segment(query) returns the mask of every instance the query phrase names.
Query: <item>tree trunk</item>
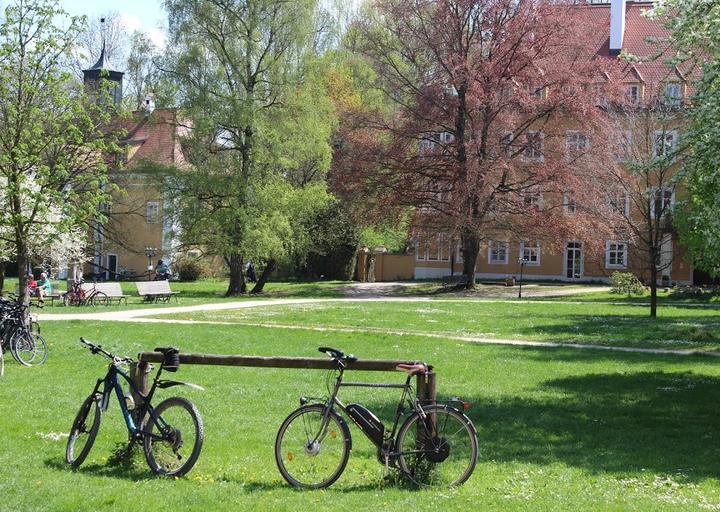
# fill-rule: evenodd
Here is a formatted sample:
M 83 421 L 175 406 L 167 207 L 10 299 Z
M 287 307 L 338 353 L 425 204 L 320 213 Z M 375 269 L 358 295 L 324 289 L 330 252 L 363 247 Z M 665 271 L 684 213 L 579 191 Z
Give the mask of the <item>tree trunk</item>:
M 477 260 L 479 255 L 480 245 L 479 237 L 469 229 L 463 229 L 463 233 L 462 237 L 463 243 L 463 273 L 466 277 L 465 289 L 474 289 L 476 285 L 475 277 Z
M 650 314 L 651 318 L 656 318 L 657 314 L 657 277 L 658 273 L 657 268 L 654 264 L 651 269 L 650 276 L 650 285 L 651 297 Z
M 27 304 L 29 300 L 27 285 L 27 273 L 28 275 L 27 267 L 29 258 L 26 241 L 21 237 L 16 238 L 17 261 L 18 283 L 18 303 Z
M 262 293 L 265 284 L 275 270 L 277 266 L 277 262 L 273 259 L 269 259 L 260 277 L 250 293 L 254 295 Z
M 0 261 L 0 296 L 2 296 L 4 288 L 6 262 L 4 261 Z
M 228 289 L 225 295 L 226 297 L 237 296 L 244 294 L 247 288 L 243 272 L 244 261 L 242 255 L 237 253 L 233 253 L 226 257 L 226 262 L 228 265 L 230 272 L 230 279 Z

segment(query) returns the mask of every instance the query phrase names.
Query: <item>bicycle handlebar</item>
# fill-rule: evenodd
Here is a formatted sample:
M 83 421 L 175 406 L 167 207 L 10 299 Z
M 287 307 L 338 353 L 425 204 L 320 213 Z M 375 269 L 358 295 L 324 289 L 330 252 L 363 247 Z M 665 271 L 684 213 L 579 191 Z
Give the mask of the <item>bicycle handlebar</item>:
M 103 349 L 100 345 L 96 345 L 81 337 L 80 342 L 88 347 L 93 354 L 101 354 L 107 357 L 113 361 L 113 363 L 130 363 L 134 360 L 130 358 L 117 356 Z
M 327 354 L 331 359 L 337 361 L 343 365 L 348 362 L 353 362 L 358 360 L 353 354 L 349 354 L 346 356 L 342 350 L 337 349 L 330 347 L 319 347 L 318 351 Z

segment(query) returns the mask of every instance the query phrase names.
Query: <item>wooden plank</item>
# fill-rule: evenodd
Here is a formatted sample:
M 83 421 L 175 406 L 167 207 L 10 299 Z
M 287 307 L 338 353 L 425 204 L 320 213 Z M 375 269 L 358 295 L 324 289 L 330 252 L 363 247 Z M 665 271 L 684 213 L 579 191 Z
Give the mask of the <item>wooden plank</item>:
M 275 357 L 206 354 L 186 353 L 180 352 L 180 364 L 191 364 L 276 368 L 321 369 L 332 369 L 337 366 L 334 362 L 326 358 Z M 413 364 L 418 361 L 396 360 L 359 360 L 347 364 L 347 370 L 376 371 L 395 371 L 398 364 Z M 164 356 L 158 352 L 143 352 L 138 355 L 138 360 L 142 362 L 162 362 Z

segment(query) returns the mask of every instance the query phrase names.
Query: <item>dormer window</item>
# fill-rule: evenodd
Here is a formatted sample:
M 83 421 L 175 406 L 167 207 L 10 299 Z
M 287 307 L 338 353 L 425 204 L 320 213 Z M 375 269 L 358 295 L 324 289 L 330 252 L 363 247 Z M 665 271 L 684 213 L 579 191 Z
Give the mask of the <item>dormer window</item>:
M 626 99 L 628 104 L 633 105 L 639 105 L 641 100 L 641 89 L 639 84 L 632 84 L 627 87 L 626 94 Z
M 682 85 L 677 82 L 674 82 L 665 84 L 663 96 L 663 102 L 667 105 L 680 105 L 682 101 L 683 97 L 682 92 Z

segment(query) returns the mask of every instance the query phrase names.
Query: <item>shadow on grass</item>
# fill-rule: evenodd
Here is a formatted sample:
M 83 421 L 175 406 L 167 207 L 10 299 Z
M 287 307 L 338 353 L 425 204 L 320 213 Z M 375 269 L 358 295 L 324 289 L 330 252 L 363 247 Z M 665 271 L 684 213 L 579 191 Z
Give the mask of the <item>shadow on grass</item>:
M 72 468 L 62 460 L 57 458 L 51 458 L 44 461 L 46 467 L 59 471 L 72 472 L 76 472 L 101 477 L 112 478 L 116 478 L 133 481 L 139 481 L 148 480 L 156 478 L 163 478 L 151 472 L 150 468 L 139 466 L 130 468 L 121 465 L 99 464 L 85 464 L 77 468 Z
M 720 431 L 717 424 L 715 406 L 720 400 L 720 379 L 691 373 L 642 372 L 630 374 L 603 374 L 579 376 L 546 381 L 540 388 L 544 396 L 536 398 L 503 398 L 496 400 L 478 399 L 470 414 L 478 429 L 480 445 L 480 459 L 487 461 L 516 461 L 543 465 L 558 462 L 594 473 L 632 473 L 643 471 L 664 474 L 672 473 L 678 478 L 693 481 L 720 475 Z

